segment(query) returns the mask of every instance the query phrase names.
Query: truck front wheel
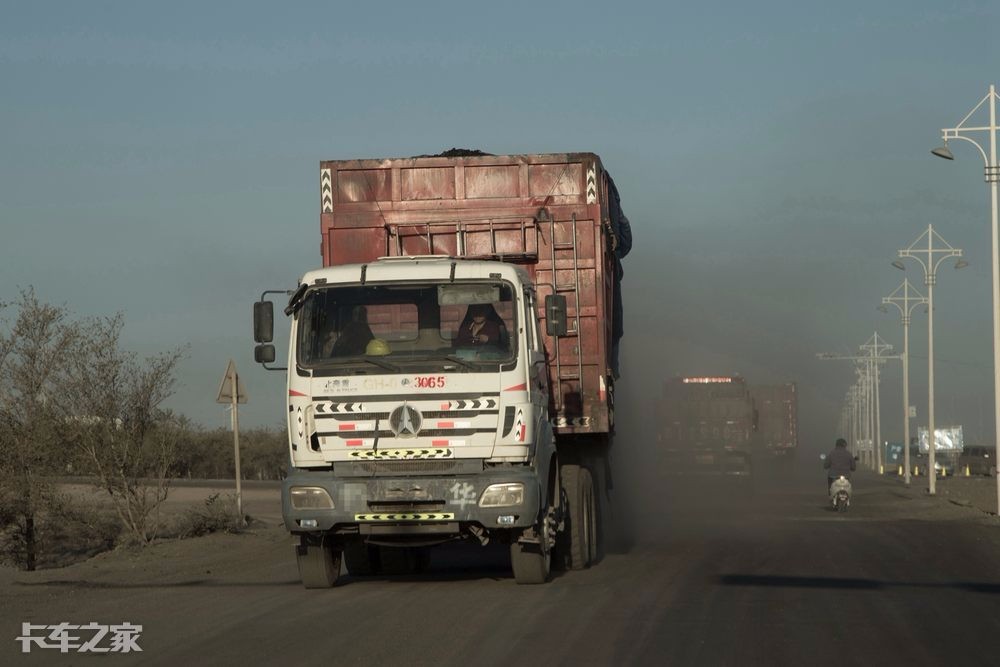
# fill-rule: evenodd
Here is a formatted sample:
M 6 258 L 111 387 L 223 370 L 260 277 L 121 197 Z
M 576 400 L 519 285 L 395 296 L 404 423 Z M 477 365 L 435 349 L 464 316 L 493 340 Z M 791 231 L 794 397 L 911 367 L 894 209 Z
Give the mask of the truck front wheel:
M 344 545 L 344 560 L 348 573 L 353 576 L 371 576 L 379 573 L 380 569 L 379 548 L 368 544 L 361 540 L 351 540 Z
M 335 584 L 339 576 L 342 554 L 341 549 L 335 549 L 327 537 L 323 536 L 317 541 L 312 541 L 303 536 L 301 544 L 296 547 L 297 561 L 300 577 L 304 587 L 308 589 L 319 588 L 330 588 Z
M 515 581 L 519 584 L 538 584 L 545 583 L 549 577 L 551 566 L 551 553 L 546 550 L 539 544 L 513 542 L 510 547 L 511 563 Z

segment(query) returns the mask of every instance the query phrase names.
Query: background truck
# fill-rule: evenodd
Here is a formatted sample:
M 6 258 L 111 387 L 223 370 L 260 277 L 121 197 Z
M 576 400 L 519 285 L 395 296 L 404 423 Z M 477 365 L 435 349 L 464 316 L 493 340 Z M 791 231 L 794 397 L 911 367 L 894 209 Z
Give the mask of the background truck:
M 396 565 L 418 567 L 426 547 L 457 539 L 507 542 L 517 583 L 544 583 L 552 565 L 585 568 L 598 559 L 608 517 L 617 348 L 621 334 L 620 263 L 632 238 L 614 183 L 592 153 L 496 156 L 454 150 L 438 156 L 321 162 L 321 268 L 304 274 L 283 312 L 292 318 L 287 370 L 290 469 L 282 492 L 284 524 L 300 540 L 295 552 L 305 587 L 329 587 L 336 582 L 342 558 L 351 574 L 367 574 Z M 272 305 L 262 297 L 254 307 L 255 359 L 266 366 L 274 362 Z
M 662 417 L 659 435 L 659 447 L 667 474 L 707 474 L 747 476 L 751 473 L 753 437 L 756 429 L 756 417 L 753 400 L 743 378 L 739 376 L 689 376 L 672 378 L 665 383 L 660 413 Z
M 754 451 L 764 457 L 792 459 L 797 451 L 798 444 L 797 429 L 797 388 L 795 382 L 776 385 L 753 385 L 750 390 L 757 416 L 757 426 L 754 441 Z

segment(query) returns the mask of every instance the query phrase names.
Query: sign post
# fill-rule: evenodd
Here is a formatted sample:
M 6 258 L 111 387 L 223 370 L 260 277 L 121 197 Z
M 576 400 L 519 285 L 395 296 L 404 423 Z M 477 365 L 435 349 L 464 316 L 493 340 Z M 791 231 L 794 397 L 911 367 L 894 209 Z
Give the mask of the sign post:
M 234 451 L 237 511 L 241 526 L 245 520 L 242 506 L 241 483 L 241 473 L 239 439 L 238 403 L 247 403 L 248 398 L 245 389 L 236 369 L 234 361 L 230 359 L 217 396 L 217 403 L 229 403 L 231 407 L 231 420 L 234 437 Z

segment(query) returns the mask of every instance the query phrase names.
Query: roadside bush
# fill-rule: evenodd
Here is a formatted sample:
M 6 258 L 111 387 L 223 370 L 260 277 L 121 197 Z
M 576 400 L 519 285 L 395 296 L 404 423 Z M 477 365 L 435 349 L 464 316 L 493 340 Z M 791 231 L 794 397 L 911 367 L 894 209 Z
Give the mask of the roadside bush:
M 202 536 L 217 532 L 236 533 L 242 532 L 246 526 L 237 511 L 235 495 L 229 494 L 225 496 L 215 493 L 210 496 L 204 501 L 203 506 L 189 509 L 178 519 L 174 532 L 180 539 Z
M 44 523 L 41 538 L 46 556 L 43 562 L 43 567 L 61 567 L 90 558 L 102 552 L 113 550 L 120 542 L 123 530 L 120 522 L 114 512 L 107 508 L 86 505 L 69 507 L 64 505 L 55 516 L 47 517 Z
M 85 560 L 97 554 L 114 549 L 120 538 L 122 529 L 117 517 L 109 510 L 90 505 L 81 505 L 64 497 L 58 496 L 51 499 L 45 510 L 36 514 L 33 527 L 35 532 L 35 568 L 50 568 L 61 567 Z M 23 517 L 17 517 L 0 531 L 0 560 L 8 564 L 22 568 L 26 566 L 28 555 L 24 538 L 25 525 Z
M 283 430 L 272 430 L 268 428 L 254 428 L 241 435 L 241 441 L 242 475 L 244 479 L 272 480 L 283 479 L 287 468 L 288 450 L 287 436 Z

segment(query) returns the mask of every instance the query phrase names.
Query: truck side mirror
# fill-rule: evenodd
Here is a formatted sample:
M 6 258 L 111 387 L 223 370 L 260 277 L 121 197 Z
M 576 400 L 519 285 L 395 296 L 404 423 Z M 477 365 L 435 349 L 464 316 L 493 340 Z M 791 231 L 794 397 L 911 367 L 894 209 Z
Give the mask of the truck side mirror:
M 273 303 L 269 301 L 259 301 L 254 303 L 253 308 L 253 325 L 254 341 L 258 343 L 269 343 L 273 341 Z M 273 345 L 271 353 L 273 362 Z
M 255 346 L 254 351 L 255 362 L 263 364 L 272 363 L 275 361 L 275 346 L 271 344 L 263 344 Z
M 565 295 L 551 294 L 545 297 L 546 333 L 550 336 L 566 336 L 568 331 L 567 320 L 567 304 Z

